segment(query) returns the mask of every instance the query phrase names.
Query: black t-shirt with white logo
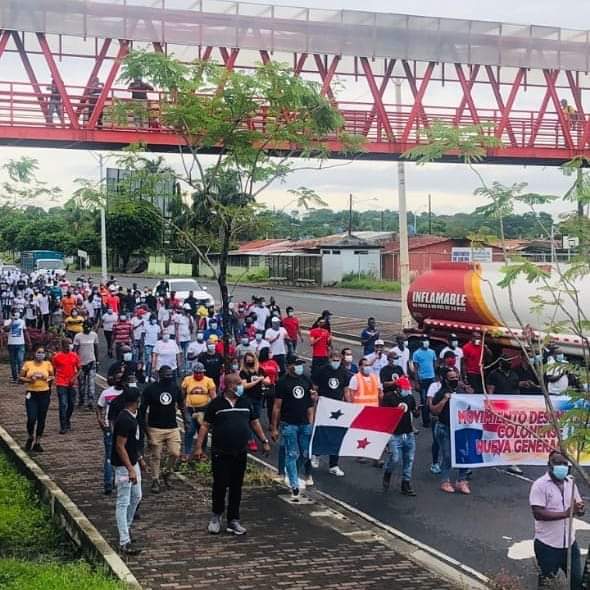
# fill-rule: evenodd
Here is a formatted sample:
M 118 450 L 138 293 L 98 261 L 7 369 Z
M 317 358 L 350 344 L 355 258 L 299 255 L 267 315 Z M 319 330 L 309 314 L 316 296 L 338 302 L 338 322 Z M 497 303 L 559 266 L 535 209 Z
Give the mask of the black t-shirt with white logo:
M 326 365 L 318 371 L 314 381 L 318 388 L 319 395 L 338 400 L 342 400 L 344 396 L 344 389 L 348 386 L 350 379 L 350 374 L 348 370 L 342 366 L 337 369 L 333 369 L 330 365 Z
M 175 381 L 168 383 L 154 383 L 145 388 L 140 409 L 141 420 L 145 423 L 145 414 L 148 413 L 147 427 L 169 429 L 177 427 L 176 415 L 177 407 L 182 407 L 183 403 L 183 397 L 180 389 Z
M 314 405 L 311 397 L 310 390 L 312 386 L 311 380 L 306 375 L 298 376 L 294 376 L 287 374 L 279 380 L 276 389 L 276 398 L 281 399 L 282 401 L 280 420 L 289 424 L 299 425 L 308 423 L 307 410 Z
M 233 403 L 223 396 L 213 400 L 206 409 L 204 419 L 212 428 L 212 447 L 214 451 L 234 454 L 245 453 L 251 432 L 250 423 L 259 417 L 254 409 L 250 400 L 244 396 L 239 398 Z
M 124 465 L 117 451 L 116 443 L 117 437 L 123 437 L 127 438 L 125 446 L 131 464 L 134 465 L 137 463 L 139 455 L 139 443 L 140 433 L 137 419 L 127 410 L 123 410 L 119 415 L 114 423 L 113 436 L 113 444 L 111 456 L 111 464 L 116 467 Z

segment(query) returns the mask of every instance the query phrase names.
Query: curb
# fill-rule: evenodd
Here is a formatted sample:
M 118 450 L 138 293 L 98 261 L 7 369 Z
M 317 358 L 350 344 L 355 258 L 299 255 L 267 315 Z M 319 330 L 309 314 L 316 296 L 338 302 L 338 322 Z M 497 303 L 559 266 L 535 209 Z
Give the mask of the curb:
M 0 447 L 5 450 L 12 460 L 17 469 L 31 481 L 43 499 L 48 505 L 52 515 L 64 529 L 73 542 L 87 555 L 94 561 L 100 562 L 120 580 L 132 589 L 141 590 L 141 586 L 125 563 L 73 501 L 65 493 L 41 468 L 37 463 L 30 458 L 4 428 L 0 426 Z
M 305 491 L 310 496 L 319 496 L 326 505 L 335 505 L 340 509 L 361 518 L 369 523 L 381 532 L 387 532 L 392 539 L 390 544 L 392 548 L 411 560 L 454 585 L 460 590 L 489 590 L 489 578 L 483 574 L 447 555 L 419 541 L 340 500 L 315 488 L 311 492 Z M 277 470 L 274 466 L 259 458 L 249 454 L 249 459 L 275 474 Z

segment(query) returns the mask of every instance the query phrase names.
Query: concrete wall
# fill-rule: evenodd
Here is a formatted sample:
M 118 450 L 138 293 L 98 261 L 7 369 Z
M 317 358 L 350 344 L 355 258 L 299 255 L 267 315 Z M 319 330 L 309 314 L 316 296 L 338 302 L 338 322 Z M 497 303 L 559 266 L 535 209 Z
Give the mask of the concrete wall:
M 343 276 L 352 273 L 370 275 L 377 279 L 381 279 L 381 258 L 380 249 L 376 248 L 368 249 L 356 249 L 348 248 L 344 249 L 332 248 L 322 249 L 322 280 L 324 285 L 328 285 L 340 282 Z

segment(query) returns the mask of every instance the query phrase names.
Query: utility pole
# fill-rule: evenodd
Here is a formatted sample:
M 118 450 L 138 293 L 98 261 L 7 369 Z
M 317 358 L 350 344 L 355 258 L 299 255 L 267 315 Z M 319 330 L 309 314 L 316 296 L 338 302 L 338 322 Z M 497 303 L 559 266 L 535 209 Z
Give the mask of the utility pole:
M 398 162 L 398 192 L 400 256 L 401 309 L 401 325 L 402 329 L 410 328 L 412 322 L 407 302 L 410 279 L 409 256 L 408 230 L 407 223 L 405 162 L 400 158 Z M 402 94 L 401 81 L 396 79 L 395 84 L 396 102 L 397 106 L 398 118 L 401 122 Z
M 382 232 L 386 231 L 384 229 L 384 212 L 385 211 L 381 210 L 381 232 Z
M 348 235 L 351 236 L 352 234 L 352 227 L 353 197 L 351 192 L 349 195 L 349 218 L 348 231 Z
M 428 194 L 428 210 L 429 230 L 429 235 L 432 235 L 432 219 L 431 200 L 431 194 Z
M 104 172 L 104 158 L 102 154 L 99 154 L 99 173 L 100 175 L 99 184 L 102 202 L 100 208 L 101 243 L 101 271 L 103 283 L 106 283 L 108 279 L 107 258 L 107 248 L 106 225 L 106 192 Z

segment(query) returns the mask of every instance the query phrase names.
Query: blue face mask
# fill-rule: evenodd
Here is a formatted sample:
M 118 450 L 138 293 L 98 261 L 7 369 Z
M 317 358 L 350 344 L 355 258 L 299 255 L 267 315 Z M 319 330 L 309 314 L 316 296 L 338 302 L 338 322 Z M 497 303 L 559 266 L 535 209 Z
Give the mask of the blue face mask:
M 244 394 L 244 388 L 243 384 L 238 384 L 235 391 L 235 395 L 238 397 L 242 397 Z
M 302 365 L 295 365 L 294 370 L 295 375 L 299 376 L 303 375 L 304 371 L 304 366 Z
M 565 357 L 563 353 L 558 353 L 560 354 L 556 354 L 555 359 L 558 362 L 563 362 L 565 361 Z
M 406 397 L 410 396 L 411 394 L 411 390 L 407 390 L 401 389 L 400 392 L 401 396 Z
M 336 370 L 340 368 L 341 364 L 341 362 L 339 361 L 331 361 L 330 364 L 332 369 Z
M 569 472 L 569 466 L 567 465 L 555 465 L 551 467 L 552 473 L 555 478 L 559 480 L 565 480 Z

